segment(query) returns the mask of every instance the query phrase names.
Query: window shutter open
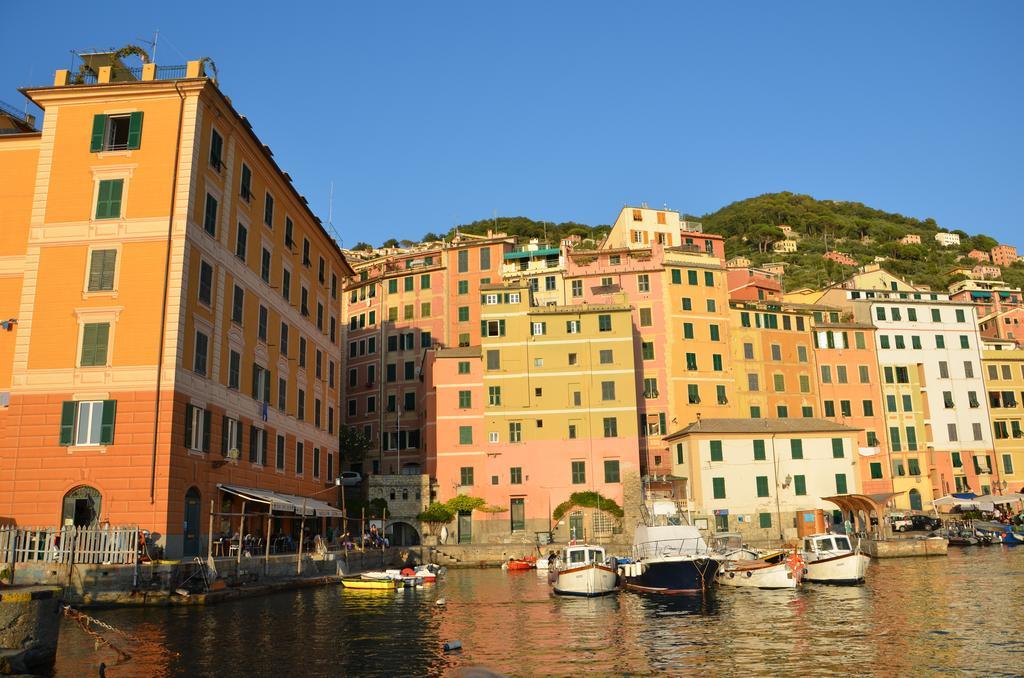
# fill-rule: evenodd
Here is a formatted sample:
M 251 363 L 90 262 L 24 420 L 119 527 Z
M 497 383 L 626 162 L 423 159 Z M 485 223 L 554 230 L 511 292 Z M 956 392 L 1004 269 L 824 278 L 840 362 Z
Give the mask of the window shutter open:
M 263 395 L 262 402 L 266 403 L 270 403 L 270 394 L 271 374 L 271 370 L 266 370 L 265 375 L 263 386 Z
M 129 150 L 140 148 L 143 117 L 143 111 L 138 111 L 130 114 L 128 139 L 127 146 Z
M 106 445 L 113 444 L 114 440 L 114 435 L 117 400 L 105 400 L 103 403 L 100 434 L 100 445 Z
M 114 284 L 114 275 L 116 264 L 117 250 L 101 250 L 102 258 L 102 262 L 100 278 L 99 282 L 100 286 L 98 289 L 103 290 L 113 290 Z
M 99 183 L 97 199 L 96 214 L 96 218 L 108 218 L 109 214 L 109 205 L 112 182 L 104 180 Z
M 210 410 L 206 410 L 204 413 L 203 428 L 203 435 L 202 448 L 203 452 L 210 452 L 210 440 L 211 420 L 212 418 Z
M 185 407 L 185 417 L 186 415 L 184 431 L 184 445 L 187 450 L 191 447 L 193 423 L 192 420 L 192 414 L 193 406 L 187 404 Z
M 77 410 L 77 403 L 74 401 L 64 401 L 62 405 L 61 422 L 59 436 L 59 444 L 62 446 L 69 446 L 73 445 L 74 437 L 75 419 Z
M 255 426 L 250 426 L 250 431 L 249 461 L 254 463 L 257 458 L 257 430 Z
M 100 114 L 94 116 L 91 138 L 90 148 L 90 152 L 99 152 L 103 150 L 103 138 L 106 127 L 106 122 L 107 116 Z
M 259 390 L 259 374 L 260 366 L 254 363 L 252 369 L 252 397 L 254 400 L 258 400 L 260 395 Z
M 269 437 L 265 432 L 261 439 L 261 455 L 259 460 L 261 464 L 266 465 L 267 461 L 268 445 L 268 439 Z
M 227 457 L 230 443 L 228 437 L 228 418 L 226 415 L 222 417 L 222 424 L 221 439 L 222 455 Z

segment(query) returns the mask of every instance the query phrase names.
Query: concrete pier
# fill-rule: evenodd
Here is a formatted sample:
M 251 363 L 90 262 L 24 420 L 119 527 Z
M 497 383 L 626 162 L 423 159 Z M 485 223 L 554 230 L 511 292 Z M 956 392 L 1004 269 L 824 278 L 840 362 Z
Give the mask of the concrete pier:
M 62 609 L 62 588 L 50 586 L 18 586 L 0 589 L 0 674 L 4 675 L 48 672 L 55 662 Z
M 864 539 L 860 542 L 863 552 L 873 558 L 916 557 L 938 555 L 947 555 L 948 545 L 948 540 L 940 537 L 933 537 L 924 539 L 894 539 L 882 540 Z

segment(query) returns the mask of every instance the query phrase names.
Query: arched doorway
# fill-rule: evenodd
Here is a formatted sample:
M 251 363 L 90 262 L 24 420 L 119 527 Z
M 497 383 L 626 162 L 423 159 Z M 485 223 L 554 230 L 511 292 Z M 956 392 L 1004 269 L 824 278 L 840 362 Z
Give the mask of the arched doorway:
M 919 491 L 915 489 L 911 489 L 908 494 L 911 510 L 920 511 L 922 510 L 922 500 Z
M 188 557 L 199 555 L 200 539 L 200 494 L 199 489 L 193 486 L 185 494 L 184 517 L 183 556 Z
M 92 487 L 83 485 L 75 488 L 67 493 L 63 498 L 61 526 L 86 527 L 96 525 L 100 519 L 102 498 L 100 492 Z
M 418 532 L 412 525 L 402 522 L 395 522 L 388 526 L 389 536 L 388 534 L 389 541 L 392 546 L 418 546 L 420 543 L 420 538 Z

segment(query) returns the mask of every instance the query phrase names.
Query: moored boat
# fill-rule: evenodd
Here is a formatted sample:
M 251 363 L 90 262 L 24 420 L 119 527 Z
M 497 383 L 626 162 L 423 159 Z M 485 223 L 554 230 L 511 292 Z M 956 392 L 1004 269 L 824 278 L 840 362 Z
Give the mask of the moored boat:
M 633 562 L 623 565 L 620 569 L 627 589 L 645 593 L 668 594 L 700 593 L 712 587 L 720 564 L 713 554 L 697 528 L 683 523 L 683 516 L 677 516 L 669 521 L 676 524 L 654 525 L 639 525 L 634 533 L 633 552 Z
M 604 595 L 617 591 L 618 579 L 614 558 L 609 561 L 603 547 L 583 544 L 568 546 L 563 552 L 557 566 L 551 569 L 549 575 L 555 594 L 590 597 Z
M 985 522 L 975 521 L 974 526 L 977 535 L 986 539 L 991 543 L 999 543 L 1011 546 L 1019 545 L 1024 543 L 1024 532 L 1015 531 L 1012 526 L 996 522 Z
M 526 556 L 522 558 L 510 558 L 508 562 L 505 564 L 505 568 L 511 571 L 535 569 L 537 560 L 536 557 L 530 556 Z
M 728 586 L 767 589 L 792 589 L 800 585 L 804 570 L 804 561 L 798 554 L 791 551 L 778 554 L 771 554 L 773 560 L 769 561 L 758 552 L 744 546 L 740 535 L 735 533 L 715 534 L 713 541 L 715 556 L 721 563 L 716 575 L 717 584 Z
M 809 582 L 833 584 L 860 584 L 864 582 L 867 566 L 871 559 L 852 547 L 849 539 L 846 535 L 832 534 L 816 534 L 804 538 L 804 547 L 800 554 L 804 560 L 806 572 L 803 578 Z
M 343 587 L 347 589 L 366 590 L 394 590 L 398 588 L 400 584 L 397 580 L 391 579 L 365 579 L 361 577 L 344 577 L 341 581 Z

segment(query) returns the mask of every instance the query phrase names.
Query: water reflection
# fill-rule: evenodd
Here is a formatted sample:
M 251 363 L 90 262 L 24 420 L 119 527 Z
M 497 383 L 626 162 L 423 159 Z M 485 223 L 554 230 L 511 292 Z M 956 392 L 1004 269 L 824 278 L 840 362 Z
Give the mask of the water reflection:
M 708 596 L 659 597 L 630 594 L 591 599 L 553 597 L 543 575 L 492 570 L 452 572 L 435 586 L 390 592 L 321 588 L 210 607 L 96 612 L 97 616 L 133 634 L 141 641 L 123 643 L 133 659 L 118 665 L 109 649 L 96 651 L 89 639 L 70 623 L 63 626 L 57 676 L 95 675 L 99 660 L 109 664 L 109 676 L 254 675 L 300 674 L 304 677 L 342 675 L 444 675 L 473 666 L 485 666 L 509 675 L 683 672 L 769 674 L 784 670 L 805 673 L 921 674 L 942 671 L 993 673 L 1019 672 L 1024 663 L 1024 641 L 1018 638 L 1020 619 L 1024 618 L 1024 551 L 995 547 L 951 551 L 949 557 L 874 561 L 864 587 L 807 586 L 799 591 L 720 590 Z M 464 644 L 462 652 L 444 653 L 443 642 L 458 639 Z

